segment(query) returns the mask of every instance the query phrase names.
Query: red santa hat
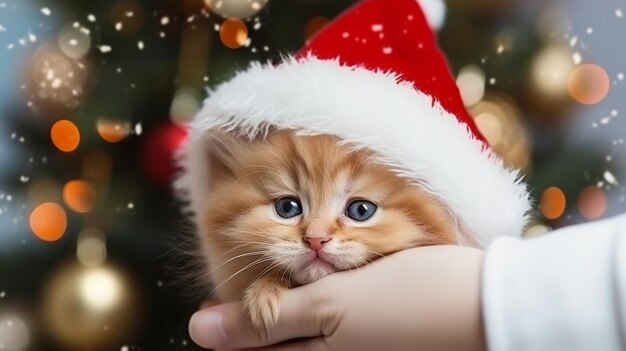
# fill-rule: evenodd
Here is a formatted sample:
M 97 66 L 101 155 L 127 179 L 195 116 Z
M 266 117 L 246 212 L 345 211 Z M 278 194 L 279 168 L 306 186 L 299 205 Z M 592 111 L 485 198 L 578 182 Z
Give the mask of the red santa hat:
M 491 151 L 464 106 L 457 88 L 417 0 L 363 0 L 328 25 L 302 48 L 295 56 L 286 58 L 278 65 L 255 64 L 210 92 L 201 110 L 190 127 L 190 137 L 181 151 L 180 163 L 182 171 L 176 185 L 189 204 L 198 223 L 202 204 L 207 195 L 210 172 L 206 159 L 208 131 L 215 128 L 236 131 L 251 139 L 264 135 L 268 126 L 296 130 L 306 135 L 331 134 L 354 146 L 372 149 L 379 155 L 379 160 L 416 186 L 422 187 L 441 201 L 457 220 L 459 241 L 469 244 L 486 244 L 497 235 L 519 235 L 525 225 L 530 204 L 526 187 L 521 181 L 517 170 L 508 169 Z

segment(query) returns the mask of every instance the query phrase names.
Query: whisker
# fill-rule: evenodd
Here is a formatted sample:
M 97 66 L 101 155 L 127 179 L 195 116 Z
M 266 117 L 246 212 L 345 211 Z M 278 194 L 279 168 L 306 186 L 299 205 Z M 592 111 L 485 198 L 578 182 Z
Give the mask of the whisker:
M 213 289 L 209 294 L 210 295 L 211 295 L 217 290 L 223 286 L 231 280 L 236 276 L 247 269 L 248 269 L 256 265 L 269 261 L 271 261 L 271 258 L 266 257 L 262 257 L 245 266 L 230 276 L 225 280 Z
M 265 250 L 261 251 L 256 251 L 248 252 L 234 256 L 225 261 L 221 263 L 217 266 L 211 269 L 207 274 L 213 273 L 213 272 L 232 261 L 236 259 L 245 257 L 259 255 L 257 256 L 262 256 L 271 251 Z
M 156 261 L 168 255 L 176 250 L 191 240 L 195 238 L 194 237 L 190 237 L 178 244 L 177 245 L 166 252 L 160 255 L 153 259 L 155 261 Z

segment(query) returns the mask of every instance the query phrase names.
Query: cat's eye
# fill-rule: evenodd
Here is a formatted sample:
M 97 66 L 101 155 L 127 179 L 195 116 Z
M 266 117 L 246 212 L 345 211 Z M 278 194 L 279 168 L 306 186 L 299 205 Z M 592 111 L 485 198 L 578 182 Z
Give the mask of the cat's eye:
M 274 207 L 276 212 L 280 217 L 288 219 L 302 214 L 302 207 L 300 202 L 297 198 L 291 197 L 284 197 L 279 199 L 275 202 Z
M 347 208 L 345 215 L 350 218 L 356 221 L 365 221 L 372 217 L 377 210 L 377 206 L 371 202 L 366 200 L 357 200 L 350 203 Z

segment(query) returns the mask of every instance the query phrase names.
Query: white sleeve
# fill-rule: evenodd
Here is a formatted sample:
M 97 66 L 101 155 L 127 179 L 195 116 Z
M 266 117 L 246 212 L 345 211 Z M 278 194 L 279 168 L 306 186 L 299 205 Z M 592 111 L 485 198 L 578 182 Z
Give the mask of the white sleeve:
M 486 252 L 483 270 L 482 295 L 484 320 L 488 347 L 490 351 L 547 351 L 562 350 L 575 351 L 600 350 L 605 351 L 626 350 L 626 214 L 611 219 L 565 228 L 535 239 L 525 240 L 504 237 L 496 239 Z

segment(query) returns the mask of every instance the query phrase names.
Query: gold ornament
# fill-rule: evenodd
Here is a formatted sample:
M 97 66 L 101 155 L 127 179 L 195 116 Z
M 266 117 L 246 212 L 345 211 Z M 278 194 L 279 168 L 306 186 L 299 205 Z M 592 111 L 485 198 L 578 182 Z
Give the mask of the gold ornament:
M 108 264 L 90 267 L 73 262 L 62 266 L 52 277 L 45 291 L 44 310 L 45 324 L 51 336 L 68 350 L 99 349 L 108 349 L 116 345 L 120 345 L 132 337 L 138 325 L 140 309 L 136 293 L 128 277 L 117 267 Z
M 205 5 L 213 12 L 225 18 L 231 17 L 242 18 L 246 18 L 254 15 L 257 13 L 267 4 L 268 0 L 204 0 Z

